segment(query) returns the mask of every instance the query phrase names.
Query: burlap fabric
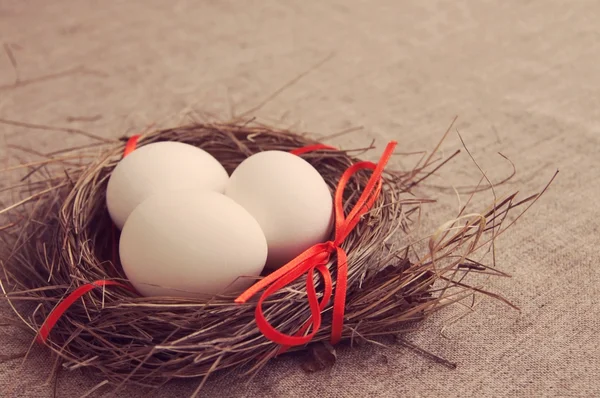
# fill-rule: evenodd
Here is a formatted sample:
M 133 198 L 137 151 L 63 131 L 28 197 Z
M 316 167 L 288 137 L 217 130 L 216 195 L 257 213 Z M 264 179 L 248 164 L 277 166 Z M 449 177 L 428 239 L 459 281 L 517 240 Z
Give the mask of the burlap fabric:
M 447 369 L 398 346 L 341 348 L 335 368 L 318 374 L 304 374 L 293 357 L 276 360 L 247 385 L 236 374 L 214 378 L 203 391 L 204 396 L 242 397 L 557 396 L 600 396 L 600 266 L 599 233 L 600 67 L 600 4 L 596 1 L 376 1 L 340 0 L 323 2 L 289 1 L 83 1 L 1 0 L 0 5 L 0 39 L 10 47 L 18 64 L 20 85 L 13 86 L 15 76 L 9 58 L 0 53 L 0 118 L 39 124 L 78 128 L 109 138 L 137 131 L 152 123 L 163 126 L 178 123 L 180 116 L 193 110 L 197 118 L 227 117 L 251 107 L 332 53 L 330 59 L 255 113 L 265 122 L 324 135 L 359 125 L 365 129 L 330 142 L 346 147 L 397 139 L 403 152 L 430 149 L 454 116 L 459 114 L 458 128 L 478 161 L 496 181 L 511 169 L 496 153 L 501 152 L 514 160 L 520 175 L 503 189 L 533 193 L 544 185 L 558 167 L 562 172 L 552 190 L 498 243 L 498 265 L 514 277 L 494 280 L 489 286 L 522 308 L 518 313 L 491 299 L 479 300 L 474 312 L 453 324 L 464 309 L 444 311 L 408 338 L 413 342 L 458 364 L 457 370 Z M 0 365 L 0 396 L 50 397 L 55 386 L 46 382 L 52 364 L 44 350 L 34 349 L 28 362 L 10 361 Z M 2 159 L 24 153 L 14 146 L 45 152 L 90 141 L 81 136 L 1 124 Z M 61 373 L 56 388 L 58 397 L 79 397 L 103 380 L 74 371 Z M 431 182 L 470 186 L 480 178 L 477 170 L 465 155 Z M 198 381 L 176 383 L 153 392 L 125 388 L 118 397 L 183 397 L 192 394 Z M 2 328 L 1 355 L 7 356 L 27 350 L 31 338 L 16 330 Z M 451 192 L 430 208 L 427 218 L 432 225 L 453 215 L 458 205 Z M 443 148 L 448 151 L 462 146 L 454 132 Z M 102 387 L 90 396 L 108 394 Z M 9 184 L 3 173 L 2 186 Z

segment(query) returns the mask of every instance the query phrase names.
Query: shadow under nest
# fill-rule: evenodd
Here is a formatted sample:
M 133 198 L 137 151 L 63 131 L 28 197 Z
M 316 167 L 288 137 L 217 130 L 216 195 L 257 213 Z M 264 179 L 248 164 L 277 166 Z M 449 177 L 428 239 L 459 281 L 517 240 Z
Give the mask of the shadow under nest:
M 348 256 L 349 273 L 343 340 L 350 341 L 403 333 L 434 312 L 484 290 L 467 282 L 467 275 L 473 273 L 497 275 L 502 274 L 470 258 L 472 253 L 492 244 L 510 210 L 527 202 L 536 201 L 538 194 L 517 202 L 515 193 L 497 201 L 488 210 L 477 214 L 463 214 L 430 236 L 426 250 L 417 249 L 412 230 L 420 221 L 422 204 L 432 201 L 420 198 L 413 193 L 415 187 L 449 160 L 430 156 L 416 168 L 405 172 L 388 170 L 384 173 L 382 194 L 343 244 Z M 216 297 L 207 302 L 190 299 L 144 298 L 118 286 L 93 289 L 71 306 L 52 330 L 45 344 L 60 358 L 67 369 L 91 368 L 112 383 L 157 386 L 174 379 L 204 377 L 216 371 L 240 369 L 255 373 L 279 352 L 279 347 L 264 337 L 256 326 L 254 315 L 256 298 L 245 304 L 234 304 L 234 297 Z M 116 253 L 117 234 L 106 209 L 105 190 L 111 172 L 121 158 L 125 144 L 123 140 L 112 145 L 69 150 L 54 159 L 30 169 L 22 185 L 14 189 L 20 197 L 16 204 L 3 211 L 8 226 L 0 232 L 2 242 L 3 290 L 9 303 L 25 326 L 35 335 L 46 318 L 68 293 L 80 286 L 99 280 L 111 279 L 127 283 Z M 317 142 L 307 137 L 262 126 L 227 124 L 197 124 L 145 134 L 139 145 L 160 141 L 178 141 L 201 147 L 219 160 L 229 173 L 248 156 L 263 150 L 291 150 Z M 274 295 L 264 305 L 266 317 L 282 332 L 292 335 L 303 326 L 310 314 L 306 299 L 306 286 L 303 277 Z M 358 151 L 320 151 L 303 155 L 322 175 L 333 192 L 341 175 L 361 156 Z M 369 180 L 370 172 L 362 171 L 354 177 L 345 192 L 345 206 L 351 208 Z M 332 306 L 330 302 L 323 312 L 322 326 L 312 342 L 326 341 L 330 339 Z M 334 255 L 328 265 L 335 279 L 335 259 Z M 315 277 L 318 292 L 322 281 Z

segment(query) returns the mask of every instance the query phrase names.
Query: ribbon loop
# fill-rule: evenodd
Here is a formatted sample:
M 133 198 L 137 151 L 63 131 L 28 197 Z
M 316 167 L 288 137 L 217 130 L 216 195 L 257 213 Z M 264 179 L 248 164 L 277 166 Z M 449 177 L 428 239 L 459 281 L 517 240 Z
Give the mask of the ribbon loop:
M 291 347 L 304 345 L 310 342 L 319 331 L 322 321 L 321 313 L 327 307 L 333 291 L 333 281 L 327 265 L 335 252 L 337 259 L 336 279 L 333 306 L 331 342 L 335 344 L 342 340 L 348 275 L 348 263 L 347 254 L 341 245 L 355 228 L 365 214 L 371 210 L 380 195 L 383 186 L 382 174 L 397 144 L 393 141 L 388 144 L 384 153 L 377 164 L 370 162 L 358 162 L 349 167 L 341 177 L 336 190 L 334 200 L 335 222 L 335 237 L 333 241 L 316 244 L 285 265 L 256 283 L 238 297 L 235 303 L 245 303 L 260 291 L 264 290 L 257 303 L 255 314 L 257 326 L 266 338 L 282 346 L 280 353 L 285 351 Z M 307 297 L 311 316 L 295 335 L 290 335 L 280 332 L 267 320 L 262 306 L 269 297 L 292 283 L 306 273 Z M 346 216 L 343 201 L 345 189 L 353 176 L 361 170 L 372 170 L 373 172 L 357 202 Z M 314 282 L 314 270 L 320 273 L 324 284 L 323 298 L 319 301 Z M 324 145 L 316 145 L 297 149 L 291 152 L 298 155 L 315 150 L 332 148 Z

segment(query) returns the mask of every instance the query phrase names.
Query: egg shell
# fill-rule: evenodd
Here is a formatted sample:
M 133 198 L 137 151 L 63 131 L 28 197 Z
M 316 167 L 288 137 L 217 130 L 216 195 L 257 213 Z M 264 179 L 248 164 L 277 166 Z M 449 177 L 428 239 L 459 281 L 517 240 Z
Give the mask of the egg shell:
M 132 211 L 144 200 L 156 193 L 188 188 L 200 188 L 223 193 L 228 180 L 228 175 L 225 169 L 213 156 L 201 149 L 188 144 L 177 142 L 160 142 L 142 146 L 120 161 L 113 171 L 108 183 L 106 200 L 108 209 L 112 219 L 116 226 L 121 229 Z
M 265 237 L 257 221 L 241 206 L 222 194 L 198 189 L 155 194 L 140 204 L 131 214 L 120 236 L 120 257 L 124 271 L 135 288 L 144 296 L 162 296 L 203 298 L 223 293 L 240 292 L 255 282 L 257 278 L 239 278 L 245 276 L 256 277 L 263 271 L 267 256 L 267 245 Z
M 232 174 L 227 186 L 226 194 L 249 211 L 259 223 L 267 239 L 269 250 L 267 267 L 276 268 L 285 264 L 313 245 L 327 241 L 331 234 L 333 223 L 333 200 L 327 184 L 317 170 L 309 163 L 300 157 L 287 152 L 277 151 L 265 151 L 253 155 L 242 162 Z

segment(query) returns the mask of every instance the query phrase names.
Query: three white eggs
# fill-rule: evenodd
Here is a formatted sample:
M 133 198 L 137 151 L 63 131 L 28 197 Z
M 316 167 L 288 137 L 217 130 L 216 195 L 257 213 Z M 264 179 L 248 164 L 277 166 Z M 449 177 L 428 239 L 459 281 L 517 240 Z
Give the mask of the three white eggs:
M 187 297 L 196 298 L 240 292 L 256 281 L 265 267 L 274 268 L 280 267 L 313 245 L 328 240 L 333 224 L 333 203 L 329 187 L 315 168 L 298 156 L 282 151 L 259 152 L 243 161 L 229 177 L 222 165 L 207 152 L 191 145 L 175 142 L 160 142 L 142 146 L 123 159 L 114 169 L 107 186 L 107 207 L 116 226 L 122 229 L 119 248 L 123 270 L 134 287 L 144 296 L 159 297 Z

